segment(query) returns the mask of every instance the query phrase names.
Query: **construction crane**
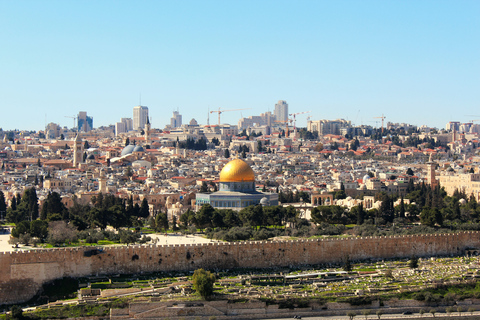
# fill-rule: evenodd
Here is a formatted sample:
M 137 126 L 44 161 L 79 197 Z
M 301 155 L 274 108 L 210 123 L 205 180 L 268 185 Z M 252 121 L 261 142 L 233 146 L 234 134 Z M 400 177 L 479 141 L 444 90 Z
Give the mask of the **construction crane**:
M 289 116 L 293 116 L 293 120 L 290 121 L 293 121 L 293 128 L 294 136 L 296 136 L 296 115 L 307 114 L 305 113 L 309 113 L 312 111 L 303 111 L 305 112 L 301 112 L 289 114 Z
M 220 108 L 217 110 L 210 111 L 210 113 L 218 113 L 218 125 L 222 124 L 221 123 L 221 114 L 224 112 L 234 111 L 247 110 L 251 108 L 238 109 L 222 110 Z
M 77 116 L 72 116 L 74 117 L 70 116 L 65 116 L 65 117 L 74 119 L 73 120 L 73 124 L 72 131 L 74 131 L 75 125 L 76 119 L 77 121 Z
M 380 117 L 372 117 L 375 119 L 381 119 L 382 127 L 382 135 L 384 131 L 384 119 L 386 118 L 382 113 L 382 116 Z

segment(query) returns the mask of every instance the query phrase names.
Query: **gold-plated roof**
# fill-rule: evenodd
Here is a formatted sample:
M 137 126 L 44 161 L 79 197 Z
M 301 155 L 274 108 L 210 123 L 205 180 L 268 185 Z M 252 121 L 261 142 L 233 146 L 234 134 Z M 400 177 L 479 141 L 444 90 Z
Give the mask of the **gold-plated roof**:
M 244 161 L 240 159 L 235 159 L 226 164 L 222 170 L 220 174 L 220 182 L 234 182 L 251 181 L 255 181 L 255 176 L 253 171 L 249 165 Z

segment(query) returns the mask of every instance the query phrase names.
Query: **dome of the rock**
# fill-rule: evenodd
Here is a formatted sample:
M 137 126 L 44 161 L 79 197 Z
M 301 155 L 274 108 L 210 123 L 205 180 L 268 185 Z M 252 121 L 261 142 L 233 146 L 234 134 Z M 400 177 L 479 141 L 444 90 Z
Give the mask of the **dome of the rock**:
M 244 161 L 240 159 L 236 159 L 231 161 L 225 165 L 220 174 L 220 182 L 251 182 L 255 181 L 255 176 L 253 171 L 251 167 Z

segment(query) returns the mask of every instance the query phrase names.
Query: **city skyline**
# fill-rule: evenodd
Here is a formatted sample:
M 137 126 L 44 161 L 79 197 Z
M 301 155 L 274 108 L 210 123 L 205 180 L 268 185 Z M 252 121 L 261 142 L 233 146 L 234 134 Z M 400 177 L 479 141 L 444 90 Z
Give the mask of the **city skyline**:
M 130 117 L 134 105 L 148 105 L 152 127 L 161 128 L 170 123 L 171 113 L 178 109 L 186 124 L 194 117 L 200 124 L 207 124 L 208 110 L 251 109 L 222 114 L 222 122 L 236 124 L 240 117 L 256 116 L 267 111 L 273 112 L 278 99 L 287 101 L 290 113 L 311 111 L 312 120 L 345 118 L 356 125 L 376 125 L 374 117 L 385 115 L 387 121 L 443 128 L 449 121 L 467 122 L 480 117 L 477 111 L 480 94 L 480 45 L 478 41 L 480 34 L 480 3 L 473 1 L 443 2 L 321 1 L 313 2 L 275 1 L 248 2 L 194 1 L 181 2 L 72 2 L 50 1 L 24 2 L 0 1 L 0 25 L 6 32 L 1 36 L 5 49 L 0 55 L 2 66 L 0 89 L 2 112 L 0 127 L 6 130 L 43 130 L 51 122 L 70 127 L 72 115 L 85 110 L 95 121 L 95 127 L 115 124 L 121 117 Z M 306 126 L 306 117 L 297 119 L 297 127 Z M 215 115 L 210 114 L 210 123 L 214 124 Z

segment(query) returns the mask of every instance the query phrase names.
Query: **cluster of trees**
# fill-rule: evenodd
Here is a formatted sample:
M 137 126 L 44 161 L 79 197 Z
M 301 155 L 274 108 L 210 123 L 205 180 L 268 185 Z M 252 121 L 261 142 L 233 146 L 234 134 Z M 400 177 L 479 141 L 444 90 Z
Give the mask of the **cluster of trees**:
M 363 205 L 355 206 L 350 210 L 340 206 L 319 206 L 313 209 L 311 215 L 312 222 L 319 224 L 340 224 L 344 225 L 351 224 L 361 225 L 364 224 L 387 225 L 396 222 L 400 223 L 411 222 L 419 222 L 426 227 L 448 227 L 451 229 L 469 229 L 476 230 L 480 229 L 480 207 L 472 194 L 469 198 L 466 194 L 457 191 L 452 196 L 448 196 L 443 188 L 437 187 L 433 188 L 429 185 L 425 184 L 414 185 L 410 183 L 407 189 L 408 191 L 404 198 L 402 195 L 398 205 L 394 206 L 394 202 L 399 198 L 398 195 L 390 195 L 384 192 L 377 193 L 375 197 L 375 201 L 381 201 L 381 206 L 377 209 L 364 210 Z M 409 205 L 405 199 L 409 199 Z M 423 228 L 422 231 L 429 231 Z M 365 232 L 365 227 L 361 229 Z
M 193 138 L 189 138 L 188 137 L 186 141 L 177 141 L 177 146 L 181 148 L 193 150 L 206 150 L 207 148 L 207 140 L 203 137 L 195 141 Z
M 394 205 L 399 195 L 390 195 L 384 192 L 376 193 L 375 200 L 382 202 L 378 209 L 365 210 L 362 204 L 349 210 L 345 207 L 333 205 L 312 208 L 311 221 L 317 226 L 312 226 L 308 221 L 299 218 L 297 210 L 293 207 L 252 205 L 237 212 L 229 209 L 217 209 L 205 204 L 197 213 L 188 210 L 178 220 L 169 221 L 166 213 L 156 212 L 147 222 L 156 231 L 178 230 L 178 228 L 194 231 L 204 229 L 210 237 L 226 240 L 266 239 L 287 232 L 299 235 L 327 235 L 340 234 L 346 230 L 346 225 L 355 224 L 354 234 L 363 235 L 377 234 L 379 227 L 395 229 L 391 227 L 393 222 L 397 226 L 407 222 L 420 222 L 423 227 L 415 227 L 415 232 L 432 232 L 433 228 L 447 227 L 452 230 L 480 230 L 480 209 L 475 198 L 456 191 L 452 196 L 448 196 L 443 188 L 423 184 L 415 185 L 410 181 L 405 197 L 400 197 L 399 204 Z M 14 195 L 10 208 L 6 206 L 4 194 L 0 191 L 0 213 L 6 213 L 6 221 L 17 224 L 11 234 L 25 244 L 33 239 L 43 242 L 58 243 L 62 241 L 73 241 L 80 236 L 74 232 L 90 231 L 81 235 L 97 241 L 115 239 L 113 235 L 105 233 L 106 226 L 111 226 L 118 230 L 127 227 L 142 227 L 150 215 L 147 200 L 134 204 L 133 198 L 124 199 L 108 194 L 99 194 L 92 198 L 92 205 L 83 205 L 74 200 L 73 206 L 67 209 L 56 192 L 50 193 L 40 209 L 35 188 L 26 189 L 22 197 Z M 297 202 L 301 199 L 306 202 L 311 201 L 308 193 L 279 192 L 279 198 L 282 203 Z M 136 235 L 122 234 L 122 241 L 127 242 L 140 240 Z M 334 198 L 342 198 L 346 195 L 340 189 L 341 194 L 336 194 Z M 96 233 L 90 230 L 100 230 Z M 206 183 L 203 187 L 208 190 Z
M 284 192 L 283 191 L 277 192 L 279 196 L 279 201 L 282 203 L 295 203 L 300 202 L 302 201 L 307 203 L 310 202 L 311 197 L 309 193 L 302 191 L 293 193 L 291 190 L 288 190 Z
M 297 131 L 300 138 L 300 139 L 307 140 L 318 140 L 318 131 L 314 131 L 314 132 L 309 131 L 305 128 L 299 128 L 298 131 Z
M 39 211 L 38 200 L 35 188 L 28 188 L 21 197 L 17 195 L 13 197 L 10 207 L 6 208 L 4 195 L 0 190 L 0 211 L 6 211 L 6 222 L 15 223 L 16 227 L 12 231 L 12 236 L 19 239 L 24 243 L 34 238 L 41 242 L 52 242 L 56 244 L 61 238 L 73 241 L 74 237 L 68 236 L 69 230 L 78 231 L 98 229 L 105 230 L 108 225 L 118 229 L 128 227 L 138 227 L 143 225 L 143 221 L 150 216 L 147 199 L 143 200 L 141 204 L 134 203 L 132 197 L 126 200 L 113 195 L 101 193 L 91 198 L 93 205 L 83 205 L 74 200 L 73 206 L 67 209 L 63 203 L 60 195 L 55 192 L 49 193 Z M 65 236 L 55 238 L 54 230 L 62 232 Z M 64 222 L 65 228 L 53 222 Z
M 296 209 L 292 207 L 274 206 L 264 207 L 260 205 L 252 205 L 242 209 L 238 212 L 230 209 L 223 209 L 213 208 L 210 204 L 205 204 L 197 213 L 189 210 L 182 215 L 179 219 L 182 227 L 187 228 L 193 226 L 198 229 L 216 228 L 221 229 L 229 229 L 235 227 L 247 227 L 254 228 L 270 226 L 280 227 L 284 227 L 289 223 L 295 223 L 298 217 Z

